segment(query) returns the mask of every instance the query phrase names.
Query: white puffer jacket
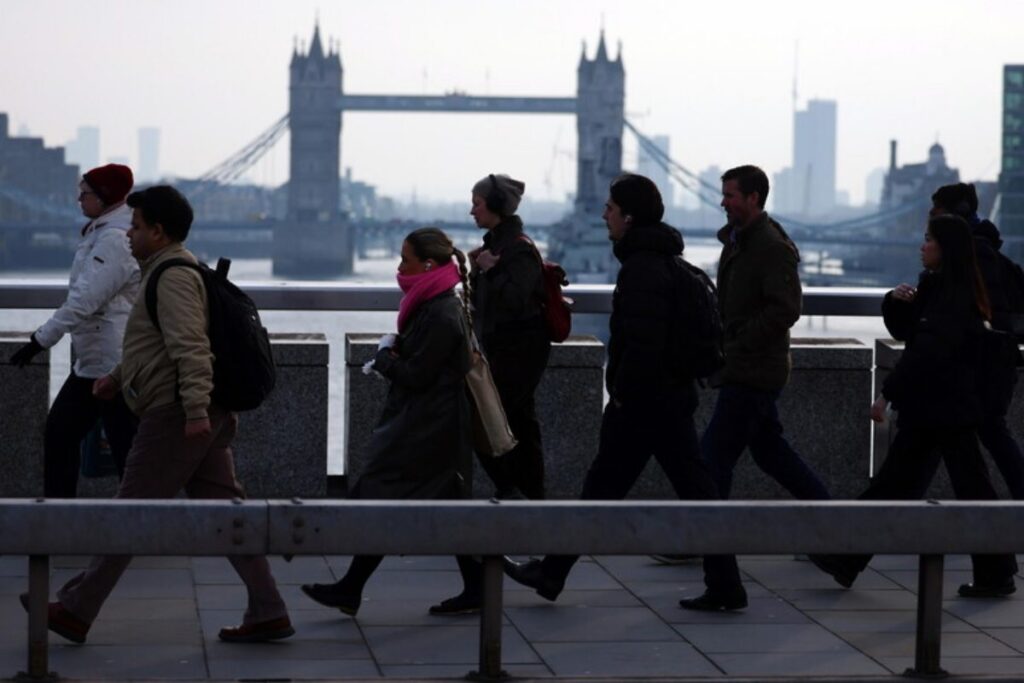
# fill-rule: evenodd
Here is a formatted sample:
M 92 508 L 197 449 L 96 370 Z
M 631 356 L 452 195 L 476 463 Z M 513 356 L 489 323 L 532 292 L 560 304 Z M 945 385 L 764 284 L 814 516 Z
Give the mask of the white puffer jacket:
M 71 267 L 68 296 L 65 302 L 35 334 L 37 342 L 46 349 L 58 342 L 64 334 L 71 333 L 75 375 L 86 378 L 98 378 L 108 373 L 120 362 L 124 332 L 128 315 L 139 292 L 140 270 L 136 259 L 132 256 L 126 232 L 131 226 L 132 209 L 124 204 L 93 220 L 85 228 Z

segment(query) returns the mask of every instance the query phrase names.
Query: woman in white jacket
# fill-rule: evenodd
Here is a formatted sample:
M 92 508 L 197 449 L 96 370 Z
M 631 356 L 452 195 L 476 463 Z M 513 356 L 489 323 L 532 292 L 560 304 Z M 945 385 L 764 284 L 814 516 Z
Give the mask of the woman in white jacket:
M 120 361 L 126 320 L 138 293 L 140 277 L 138 263 L 131 254 L 126 233 L 131 224 L 132 210 L 123 202 L 133 184 L 133 174 L 127 166 L 111 164 L 87 171 L 80 183 L 79 201 L 83 215 L 90 219 L 83 229 L 71 268 L 67 300 L 31 337 L 30 341 L 12 356 L 11 362 L 20 367 L 27 365 L 36 354 L 53 346 L 66 334 L 71 334 L 74 365 L 48 414 L 44 444 L 44 496 L 69 498 L 76 496 L 81 441 L 101 418 L 119 473 L 123 473 L 124 463 L 135 432 L 136 421 L 120 395 L 112 401 L 101 401 L 92 395 L 93 380 L 109 373 Z

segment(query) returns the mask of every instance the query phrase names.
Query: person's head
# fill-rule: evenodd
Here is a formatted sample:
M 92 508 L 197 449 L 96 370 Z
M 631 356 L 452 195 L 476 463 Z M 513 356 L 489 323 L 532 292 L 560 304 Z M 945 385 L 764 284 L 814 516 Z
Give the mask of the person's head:
M 944 214 L 930 218 L 921 250 L 922 264 L 926 269 L 940 274 L 952 291 L 966 293 L 974 302 L 978 310 L 986 319 L 990 319 L 990 309 L 987 294 L 977 265 L 973 238 L 968 223 L 960 217 L 948 214 Z
M 948 213 L 970 221 L 976 217 L 979 203 L 975 185 L 966 183 L 957 183 L 942 186 L 931 196 L 933 206 L 928 214 L 933 217 Z
M 142 260 L 171 244 L 184 242 L 187 238 L 193 219 L 193 210 L 186 198 L 176 189 L 167 185 L 158 185 L 128 195 L 126 202 L 133 209 L 132 226 L 128 233 L 131 245 L 132 253 L 136 258 Z
M 623 173 L 613 180 L 609 188 L 609 194 L 602 216 L 608 228 L 610 241 L 619 241 L 633 225 L 653 225 L 661 221 L 665 210 L 661 195 L 655 183 L 645 176 L 629 173 Z
M 122 203 L 133 186 L 134 180 L 131 169 L 127 166 L 116 164 L 108 164 L 103 166 L 92 169 L 84 174 L 79 184 L 79 194 L 78 199 L 83 215 L 89 218 L 96 218 Z
M 722 183 L 722 196 L 721 205 L 726 213 L 729 224 L 735 227 L 743 227 L 749 224 L 762 213 L 769 193 L 769 182 L 766 174 L 758 166 L 744 165 L 727 170 L 721 177 Z
M 401 252 L 401 261 L 398 268 L 399 276 L 411 276 L 431 272 L 451 262 L 454 256 L 457 262 L 462 288 L 463 305 L 469 315 L 470 288 L 466 266 L 466 258 L 463 252 L 456 248 L 447 234 L 437 227 L 424 227 L 409 233 L 403 241 Z
M 478 227 L 489 230 L 500 224 L 503 218 L 515 215 L 525 189 L 525 184 L 504 174 L 490 174 L 473 185 L 471 196 L 471 209 L 470 213 Z

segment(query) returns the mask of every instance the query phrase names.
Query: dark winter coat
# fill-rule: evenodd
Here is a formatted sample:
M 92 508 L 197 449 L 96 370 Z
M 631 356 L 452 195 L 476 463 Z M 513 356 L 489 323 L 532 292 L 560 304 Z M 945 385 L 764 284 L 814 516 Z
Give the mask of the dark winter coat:
M 472 278 L 474 317 L 474 326 L 486 349 L 492 336 L 511 330 L 521 330 L 525 327 L 531 328 L 539 335 L 545 335 L 542 313 L 544 290 L 541 261 L 532 243 L 522 238 L 524 234 L 522 220 L 517 216 L 505 217 L 500 224 L 487 232 L 483 238 L 484 248 L 501 257 L 499 261 L 486 272 L 477 271 Z
M 882 310 L 886 327 L 895 339 L 907 342 L 901 358 L 884 382 L 881 393 L 899 413 L 899 424 L 940 428 L 974 427 L 980 422 L 981 408 L 977 379 L 979 337 L 983 329 L 983 323 L 973 304 L 973 300 L 964 296 L 951 297 L 940 275 L 926 272 L 921 276 L 914 301 L 906 302 L 895 298 L 891 292 L 884 298 Z
M 674 258 L 682 253 L 684 246 L 682 237 L 678 231 L 663 223 L 652 225 L 631 227 L 612 249 L 621 264 L 613 295 L 606 381 L 608 392 L 613 399 L 624 404 L 656 400 L 672 391 L 677 396 L 680 386 L 696 408 L 696 390 L 692 379 L 681 377 L 671 348 L 672 330 L 675 306 Z
M 997 330 L 1012 331 L 1011 314 L 1021 313 L 1024 308 L 1020 283 L 1024 276 L 1019 273 L 1019 266 L 1000 253 L 1002 242 L 998 228 L 988 220 L 983 220 L 972 226 L 977 264 L 987 291 L 992 312 L 992 326 Z
M 765 212 L 754 222 L 733 234 L 733 227 L 727 226 L 718 231 L 718 238 L 724 245 L 718 268 L 718 294 L 724 330 L 725 365 L 721 377 L 722 383 L 741 385 L 763 390 L 781 390 L 787 383 L 791 367 L 789 330 L 801 315 L 802 293 L 798 272 L 799 252 L 781 226 Z
M 465 376 L 469 368 L 469 332 L 461 303 L 453 292 L 447 292 L 423 303 L 413 314 L 396 344 L 397 358 L 387 348 L 377 353 L 374 367 L 391 382 L 383 413 L 370 438 L 367 468 L 356 484 L 351 496 L 364 499 L 385 498 L 445 499 L 466 497 L 469 492 L 472 452 L 470 410 L 465 387 Z

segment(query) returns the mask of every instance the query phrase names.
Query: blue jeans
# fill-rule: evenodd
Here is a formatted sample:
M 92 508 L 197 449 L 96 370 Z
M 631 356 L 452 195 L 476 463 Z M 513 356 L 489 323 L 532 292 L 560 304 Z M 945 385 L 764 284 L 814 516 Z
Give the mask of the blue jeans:
M 779 391 L 765 391 L 737 385 L 726 385 L 721 388 L 712 418 L 702 438 L 701 445 L 703 456 L 708 463 L 723 500 L 729 499 L 735 466 L 745 449 L 749 448 L 752 456 L 759 468 L 774 479 L 796 498 L 810 500 L 829 499 L 830 495 L 822 482 L 785 440 L 776 407 Z

